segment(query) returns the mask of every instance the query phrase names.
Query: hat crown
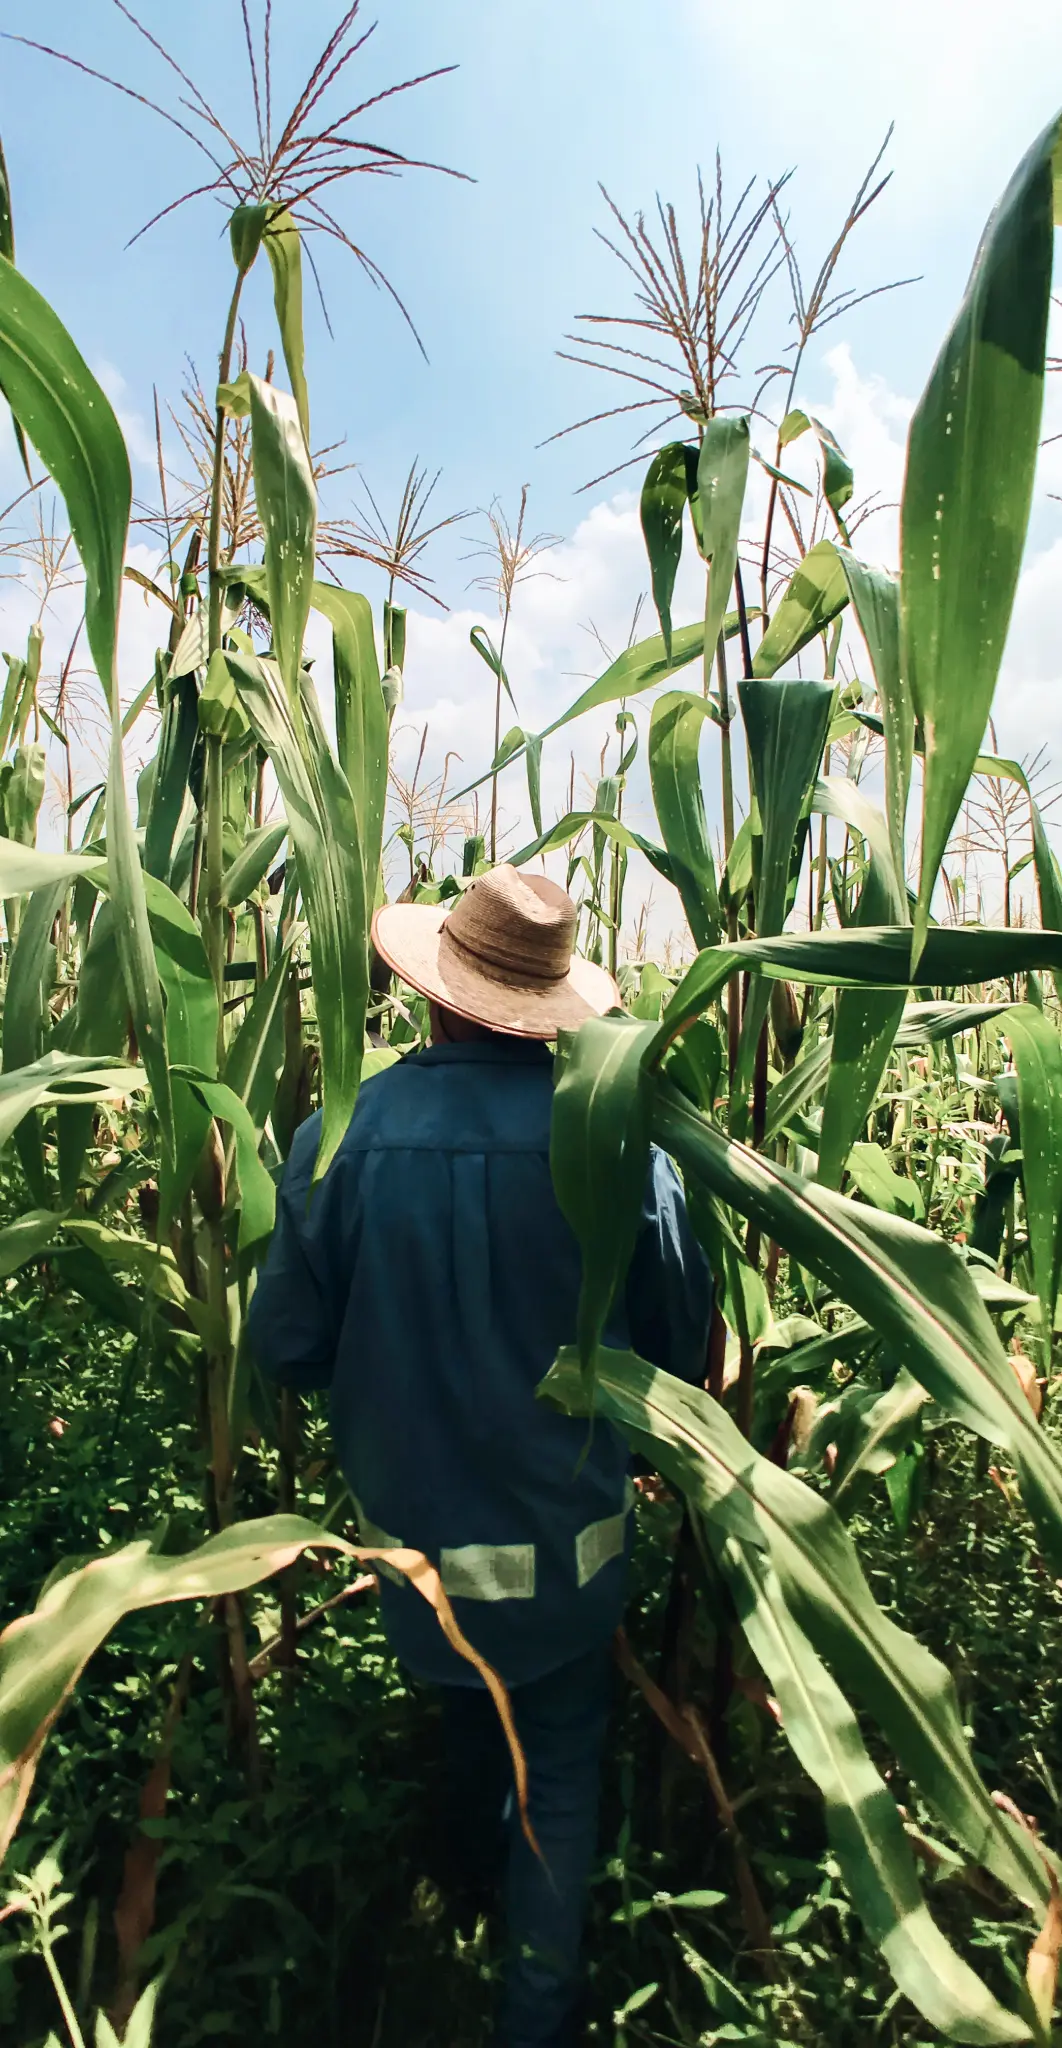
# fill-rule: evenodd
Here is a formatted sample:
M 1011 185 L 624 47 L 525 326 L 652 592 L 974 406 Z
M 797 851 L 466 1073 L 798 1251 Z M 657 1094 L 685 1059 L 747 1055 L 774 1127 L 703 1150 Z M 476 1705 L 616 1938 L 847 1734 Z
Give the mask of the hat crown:
M 577 923 L 577 907 L 563 889 L 546 877 L 526 876 L 509 864 L 501 864 L 475 879 L 461 897 L 445 922 L 445 938 L 492 976 L 519 984 L 553 985 L 564 980 L 570 968 Z

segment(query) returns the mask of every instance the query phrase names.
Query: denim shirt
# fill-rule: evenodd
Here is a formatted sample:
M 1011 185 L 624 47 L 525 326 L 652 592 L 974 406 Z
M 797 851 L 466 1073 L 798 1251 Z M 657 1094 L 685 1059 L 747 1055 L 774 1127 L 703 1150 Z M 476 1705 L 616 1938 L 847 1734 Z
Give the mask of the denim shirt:
M 497 1039 L 428 1048 L 365 1082 L 335 1161 L 310 1197 L 320 1120 L 313 1116 L 297 1133 L 279 1195 L 277 1228 L 250 1307 L 250 1340 L 264 1374 L 298 1390 L 329 1387 L 336 1453 L 357 1504 L 363 1541 L 418 1548 L 438 1565 L 460 1627 L 509 1685 L 543 1675 L 610 1636 L 622 1617 L 632 1495 L 627 1444 L 609 1423 L 566 1417 L 534 1393 L 562 1345 L 573 1341 L 580 1274 L 579 1247 L 556 1202 L 548 1162 L 554 1063 L 544 1045 Z M 703 1380 L 711 1293 L 709 1269 L 689 1226 L 681 1186 L 669 1159 L 653 1152 L 640 1231 L 622 1301 L 615 1304 L 605 1338 L 694 1383 Z M 441 1682 L 478 1683 L 474 1671 L 449 1647 L 427 1602 L 407 1584 L 383 1579 L 383 1620 L 393 1649 L 416 1675 Z

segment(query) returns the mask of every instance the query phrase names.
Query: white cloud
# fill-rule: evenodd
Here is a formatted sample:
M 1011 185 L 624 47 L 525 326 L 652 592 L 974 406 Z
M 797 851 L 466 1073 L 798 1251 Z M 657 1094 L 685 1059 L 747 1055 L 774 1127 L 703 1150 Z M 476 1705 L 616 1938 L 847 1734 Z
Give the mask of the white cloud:
M 113 407 L 130 455 L 133 460 L 155 469 L 157 464 L 156 440 L 153 426 L 149 427 L 140 412 L 127 402 L 128 382 L 120 370 L 111 362 L 104 360 L 96 363 L 95 375 Z
M 893 224 L 938 230 L 968 212 L 972 190 L 993 199 L 1021 152 L 1056 109 L 1062 60 L 1062 14 L 1055 0 L 1010 0 L 1004 18 L 994 0 L 891 0 L 887 7 L 852 6 L 849 0 L 805 0 L 797 12 L 788 0 L 759 0 L 754 8 L 721 7 L 712 0 L 685 0 L 686 18 L 707 45 L 716 77 L 726 78 L 729 103 L 754 110 L 757 134 L 767 138 L 776 165 L 794 162 L 842 200 L 892 120 L 897 129 L 892 159 L 900 169 L 887 204 Z

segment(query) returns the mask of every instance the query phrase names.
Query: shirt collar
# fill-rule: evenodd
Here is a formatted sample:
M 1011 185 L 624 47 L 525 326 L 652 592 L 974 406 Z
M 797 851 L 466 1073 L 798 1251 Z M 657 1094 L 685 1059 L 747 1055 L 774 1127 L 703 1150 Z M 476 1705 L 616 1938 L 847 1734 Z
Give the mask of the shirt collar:
M 530 1065 L 541 1066 L 552 1065 L 553 1056 L 547 1043 L 536 1039 L 512 1039 L 474 1040 L 461 1043 L 428 1046 L 414 1056 L 420 1065 L 442 1064 Z

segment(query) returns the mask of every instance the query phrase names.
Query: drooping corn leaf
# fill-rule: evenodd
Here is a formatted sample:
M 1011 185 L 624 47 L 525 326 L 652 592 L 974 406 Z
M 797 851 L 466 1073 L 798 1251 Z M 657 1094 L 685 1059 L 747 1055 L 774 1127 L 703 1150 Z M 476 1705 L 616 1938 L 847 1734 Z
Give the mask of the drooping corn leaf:
M 654 1058 L 660 1057 L 687 1022 L 707 1008 L 731 973 L 739 969 L 826 986 L 892 988 L 920 985 L 963 987 L 1018 973 L 1062 967 L 1062 932 L 985 927 L 931 928 L 916 972 L 912 967 L 910 927 L 852 928 L 793 933 L 704 949 L 686 972 L 664 1014 Z
M 1022 1173 L 1033 1274 L 1045 1333 L 1052 1330 L 1062 1268 L 1062 1045 L 1055 1024 L 1040 1010 L 1027 1002 L 1007 1009 L 1004 1026 L 1015 1064 L 1022 1145 Z
M 269 871 L 275 858 L 288 835 L 287 819 L 279 819 L 250 832 L 236 859 L 225 871 L 222 880 L 220 901 L 223 906 L 240 906 L 250 898 Z
M 522 866 L 532 859 L 570 844 L 589 829 L 618 846 L 641 852 L 656 870 L 685 896 L 694 890 L 693 878 L 667 851 L 634 831 L 621 820 L 600 810 L 568 813 L 534 840 L 508 857 L 508 865 Z
M 333 635 L 337 758 L 352 795 L 364 876 L 364 895 L 370 910 L 375 901 L 382 848 L 388 765 L 388 718 L 377 659 L 371 608 L 366 597 L 315 581 L 311 603 L 329 620 Z
M 737 565 L 740 525 L 747 481 L 750 449 L 749 422 L 746 417 L 717 416 L 704 423 L 697 466 L 698 545 L 709 566 L 704 625 L 704 645 L 707 661 L 712 660 L 730 598 Z
M 572 1348 L 562 1351 L 540 1391 L 571 1412 L 593 1412 L 613 1422 L 696 1506 L 713 1549 L 729 1540 L 770 1560 L 786 1607 L 815 1650 L 878 1723 L 899 1759 L 972 1857 L 985 1864 L 1016 1897 L 1033 1904 L 1049 1894 L 1050 1879 L 1034 1843 L 994 1805 L 970 1755 L 952 1680 L 945 1666 L 887 1616 L 873 1598 L 853 1542 L 840 1518 L 811 1488 L 753 1448 L 723 1409 L 707 1393 L 656 1370 L 630 1353 L 603 1349 L 595 1356 L 592 1389 Z
M 640 519 L 650 566 L 653 601 L 657 611 L 665 652 L 670 656 L 672 633 L 671 603 L 682 550 L 682 530 L 688 495 L 687 484 L 686 445 L 675 441 L 658 450 L 649 464 L 640 498 Z
M 885 749 L 886 809 L 894 867 L 901 879 L 905 871 L 905 825 L 913 759 L 915 718 L 910 688 L 900 661 L 899 581 L 888 569 L 860 561 L 848 548 L 837 550 L 859 626 L 867 646 L 881 707 Z M 905 898 L 903 918 L 908 916 Z
M 903 1013 L 905 1000 L 903 990 L 842 989 L 836 999 L 831 1061 L 820 1136 L 818 1177 L 827 1185 L 839 1185 L 845 1159 L 867 1116 L 886 1065 Z M 907 923 L 906 891 L 894 866 L 886 821 L 850 779 L 829 777 L 819 783 L 812 803 L 825 815 L 839 817 L 862 837 L 870 859 L 853 927 Z
M 323 1116 L 315 1179 L 324 1174 L 345 1132 L 356 1099 L 364 1049 L 365 1017 L 369 989 L 368 924 L 372 906 L 365 897 L 365 872 L 358 842 L 358 822 L 350 789 L 328 746 L 312 686 L 304 679 L 298 725 L 275 665 L 234 651 L 227 656 L 242 702 L 260 743 L 269 754 L 282 793 L 310 927 L 311 958 L 321 1045 Z
M 656 700 L 651 717 L 648 744 L 649 769 L 655 810 L 668 853 L 676 863 L 676 875 L 690 929 L 698 947 L 714 943 L 720 935 L 721 919 L 715 865 L 708 834 L 699 761 L 699 745 L 705 719 L 715 715 L 708 699 L 685 692 L 668 692 Z
M 304 632 L 309 614 L 314 577 L 317 504 L 313 473 L 297 406 L 288 394 L 250 375 L 252 446 L 256 505 L 265 536 L 265 568 L 275 655 L 296 725 L 299 719 L 299 680 Z
M 331 1551 L 368 1563 L 382 1555 L 379 1550 L 353 1546 L 329 1530 L 292 1514 L 238 1523 L 185 1555 L 159 1555 L 144 1540 L 104 1553 L 82 1567 L 53 1574 L 33 1612 L 11 1623 L 0 1636 L 0 1858 L 5 1854 L 25 1809 L 44 1742 L 86 1665 L 114 1626 L 128 1613 L 182 1599 L 207 1601 L 244 1590 L 281 1571 L 308 1548 Z M 419 1551 L 388 1549 L 387 1563 L 407 1577 L 434 1609 L 449 1643 L 475 1667 L 493 1695 L 509 1742 L 521 1811 L 526 1813 L 526 1765 L 514 1727 L 507 1694 L 498 1677 L 460 1632 L 436 1569 Z
M 144 843 L 144 864 L 147 872 L 169 882 L 174 843 L 186 807 L 190 802 L 188 779 L 198 731 L 197 701 L 194 681 L 190 674 L 166 685 Z
M 911 422 L 901 514 L 901 659 L 925 738 L 921 868 L 915 917 L 916 955 L 928 931 L 931 899 L 943 855 L 985 732 L 1011 614 L 1024 546 L 1039 444 L 1056 212 L 1055 177 L 1060 127 L 1056 116 L 1024 156 L 985 229 L 966 293 Z
M 300 232 L 287 209 L 272 214 L 263 234 L 263 241 L 273 274 L 274 302 L 291 389 L 295 399 L 306 447 L 310 447 L 309 395 L 305 373 L 301 247 Z
M 825 1280 L 888 1341 L 896 1355 L 939 1403 L 969 1429 L 1009 1451 L 1045 1553 L 1062 1559 L 1062 1455 L 1035 1422 L 983 1303 L 957 1250 L 920 1226 L 879 1212 L 801 1178 L 726 1138 L 692 1110 L 658 1092 L 652 1118 L 653 1136 L 678 1158 L 684 1173 L 704 1180 L 710 1191 L 750 1218 L 809 1269 Z
M 174 1253 L 169 1243 L 150 1243 L 144 1238 L 75 1211 L 65 1217 L 65 1228 L 106 1268 L 128 1275 L 135 1275 L 147 1292 L 182 1313 L 205 1345 L 215 1350 L 223 1349 L 227 1340 L 224 1320 L 213 1307 L 190 1290 L 180 1270 Z
M 0 1278 L 6 1279 L 28 1261 L 37 1257 L 50 1245 L 63 1223 L 63 1215 L 49 1209 L 30 1209 L 0 1230 Z
M 704 644 L 704 623 L 698 623 L 672 631 L 670 654 L 661 635 L 651 636 L 622 652 L 604 672 L 564 713 L 545 728 L 542 737 L 548 737 L 588 711 L 638 694 L 665 678 L 669 672 L 684 666 L 701 655 Z M 737 618 L 735 614 L 725 622 L 733 631 L 737 631 Z
M 85 621 L 89 645 L 111 714 L 107 849 L 111 891 L 122 912 L 117 923 L 119 952 L 140 1052 L 152 1087 L 164 1153 L 172 1155 L 174 1134 L 162 997 L 149 928 L 142 873 L 126 792 L 117 665 L 117 639 L 124 555 L 131 502 L 131 477 L 125 443 L 110 403 L 51 307 L 4 257 L 0 256 L 0 386 L 63 496 L 85 575 Z
M 10 959 L 3 1009 L 3 1072 L 32 1065 L 44 1052 L 50 999 L 55 969 L 55 949 L 52 943 L 52 930 L 69 885 L 61 880 L 33 893 L 26 907 Z M 31 1110 L 15 1131 L 15 1145 L 31 1196 L 43 1209 L 52 1199 L 37 1112 Z
M 895 1041 L 897 1046 L 907 1047 L 919 1043 L 934 1043 L 971 1029 L 1004 1013 L 1010 1006 L 1007 1002 L 970 1003 L 942 1002 L 920 1002 L 907 1005 Z
M 852 498 L 854 487 L 854 474 L 851 465 L 831 429 L 816 418 L 797 408 L 786 414 L 779 430 L 779 443 L 783 448 L 808 431 L 813 431 L 819 444 L 822 461 L 823 494 L 843 532 L 841 516 L 844 507 Z
M 795 572 L 753 657 L 753 675 L 769 679 L 832 621 L 848 602 L 848 588 L 837 550 L 833 543 L 824 539 L 811 548 Z
M 781 682 L 753 678 L 738 683 L 738 694 L 747 737 L 752 781 L 756 799 L 754 842 L 758 840 L 758 873 L 756 877 L 756 917 L 758 934 L 766 939 L 781 931 L 786 914 L 789 879 L 806 825 L 809 795 L 816 781 L 834 697 L 834 686 L 828 682 Z M 758 1039 L 768 1010 L 769 989 L 761 979 L 750 984 L 743 1017 L 737 1069 L 734 1079 L 735 1107 L 738 1117 L 751 1077 Z
M 267 1240 L 272 1232 L 275 1216 L 275 1186 L 258 1153 L 258 1134 L 245 1103 L 228 1084 L 211 1078 L 190 1066 L 174 1068 L 175 1078 L 180 1078 L 201 1102 L 209 1115 L 229 1124 L 234 1134 L 236 1163 L 241 1195 L 238 1228 L 238 1244 L 241 1251 L 249 1250 Z
M 830 1502 L 838 1512 L 852 1512 L 867 1481 L 890 1470 L 916 1433 L 927 1397 L 925 1390 L 905 1368 L 898 1374 L 891 1387 L 880 1393 L 872 1389 L 864 1390 L 854 1429 L 846 1434 L 843 1450 L 840 1446 L 831 1484 Z
M 924 1204 L 918 1185 L 908 1176 L 897 1173 L 892 1167 L 883 1148 L 878 1144 L 864 1141 L 852 1144 L 846 1163 L 850 1179 L 871 1205 L 890 1214 L 904 1216 L 913 1221 L 923 1222 L 925 1214 Z
M 10 181 L 3 150 L 2 142 L 0 142 L 0 254 L 13 265 L 15 261 L 15 245 Z M 12 416 L 12 421 L 17 446 L 28 483 L 33 481 L 24 433 L 18 419 Z
M 267 202 L 239 204 L 231 214 L 229 220 L 229 238 L 233 259 L 241 278 L 249 272 L 257 259 L 264 233 L 270 218 L 271 208 Z
M 363 864 L 366 902 L 374 904 L 381 853 L 388 764 L 388 712 L 380 678 L 370 605 L 364 596 L 315 580 L 311 592 L 311 606 L 327 618 L 332 627 L 337 760 L 350 788 L 358 824 L 358 844 Z M 238 577 L 258 605 L 269 614 L 269 595 L 266 573 L 262 567 L 241 567 L 231 574 Z
M 518 710 L 510 681 L 502 657 L 502 653 L 481 624 L 472 626 L 469 635 L 470 645 L 504 689 L 514 712 Z
M 670 661 L 661 635 L 654 635 L 625 650 L 588 689 L 537 737 L 544 740 L 579 717 L 603 704 L 624 700 L 654 686 L 682 667 L 701 656 L 704 646 L 704 626 L 699 623 L 673 630 Z M 469 794 L 487 780 L 494 771 L 490 768 L 455 794 L 454 802 Z M 734 611 L 726 615 L 722 629 L 726 639 L 739 632 L 738 613 Z M 514 760 L 522 757 L 523 746 L 519 744 L 508 758 Z
M 648 1171 L 650 1092 L 643 1059 L 654 1038 L 653 1026 L 622 1017 L 589 1020 L 572 1039 L 555 1092 L 550 1155 L 551 1173 L 559 1206 L 580 1243 L 582 1268 L 576 1342 L 584 1371 L 592 1370 L 595 1353 L 614 1297 L 628 1265 L 637 1234 Z
M 52 1050 L 30 1065 L 0 1075 L 0 1148 L 4 1145 L 27 1112 L 41 1104 L 78 1103 L 124 1099 L 129 1093 L 145 1088 L 146 1070 L 121 1061 L 88 1056 L 75 1056 Z
M 257 988 L 245 1016 L 228 1049 L 222 1078 L 247 1108 L 256 1132 L 260 1135 L 272 1110 L 284 1058 L 284 999 L 287 986 L 293 932 L 287 944 L 279 949 L 268 974 Z
M 931 2024 L 953 2040 L 986 2044 L 1016 2042 L 1030 2038 L 1024 2021 L 1002 2008 L 968 1964 L 963 1961 L 933 1921 L 919 1883 L 914 1855 L 894 1800 L 868 1756 L 854 1713 L 790 1612 L 772 1567 L 749 1547 L 730 1538 L 713 1546 L 735 1601 L 744 1632 L 779 1701 L 788 1742 L 824 1796 L 828 1834 L 848 1890 L 867 1936 L 879 1947 L 898 1986 Z

